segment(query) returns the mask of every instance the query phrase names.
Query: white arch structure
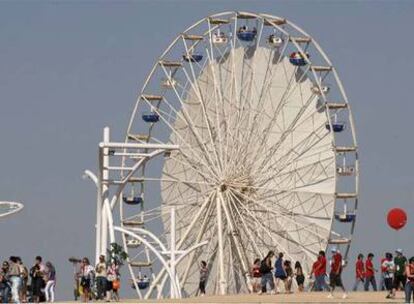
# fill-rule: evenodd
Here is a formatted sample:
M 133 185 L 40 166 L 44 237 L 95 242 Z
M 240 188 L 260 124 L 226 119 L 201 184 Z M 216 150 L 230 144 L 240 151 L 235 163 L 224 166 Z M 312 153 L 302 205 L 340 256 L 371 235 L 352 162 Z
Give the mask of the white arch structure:
M 105 255 L 108 247 L 108 234 L 110 243 L 116 242 L 116 232 L 121 232 L 124 239 L 127 236 L 138 241 L 153 254 L 162 265 L 162 271 L 166 272 L 170 282 L 170 294 L 171 298 L 181 298 L 181 289 L 179 280 L 176 274 L 176 267 L 185 257 L 199 248 L 207 244 L 207 242 L 200 242 L 191 246 L 184 250 L 177 250 L 175 244 L 176 242 L 174 234 L 171 235 L 169 250 L 158 237 L 150 231 L 146 229 L 136 227 L 132 230 L 114 223 L 113 212 L 114 208 L 118 202 L 122 202 L 122 193 L 125 187 L 130 183 L 133 176 L 145 163 L 161 154 L 179 149 L 177 145 L 130 143 L 124 143 L 110 142 L 110 135 L 109 128 L 104 128 L 104 141 L 99 144 L 99 173 L 97 177 L 91 170 L 85 170 L 84 176 L 92 180 L 97 188 L 97 213 L 96 236 L 96 254 L 95 258 L 97 263 L 100 254 Z M 133 163 L 130 168 L 113 166 L 111 164 L 111 158 L 123 157 L 128 156 Z M 171 218 L 171 230 L 175 230 L 175 208 L 171 208 L 170 214 Z M 118 179 L 110 179 L 111 174 L 115 176 L 119 175 L 119 171 L 126 171 L 126 174 Z M 132 280 L 134 285 L 140 295 L 141 293 L 137 284 L 136 280 Z M 131 274 L 133 275 L 131 265 L 128 264 Z

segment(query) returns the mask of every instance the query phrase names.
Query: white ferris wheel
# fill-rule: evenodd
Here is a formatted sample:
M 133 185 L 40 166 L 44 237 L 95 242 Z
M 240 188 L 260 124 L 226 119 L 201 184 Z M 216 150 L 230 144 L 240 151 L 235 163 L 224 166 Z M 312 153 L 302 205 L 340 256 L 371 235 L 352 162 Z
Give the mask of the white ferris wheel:
M 170 235 L 168 211 L 171 206 L 176 207 L 176 249 L 188 247 L 201 241 L 209 241 L 206 246 L 183 259 L 177 267 L 177 275 L 184 294 L 193 295 L 197 293 L 200 260 L 207 261 L 210 272 L 207 287 L 207 293 L 234 293 L 248 291 L 249 269 L 254 258 L 261 258 L 270 250 L 281 252 L 292 262 L 300 261 L 307 273 L 319 251 L 332 246 L 340 248 L 346 261 L 348 255 L 356 218 L 358 191 L 358 158 L 354 125 L 348 100 L 335 68 L 314 38 L 287 19 L 270 15 L 244 12 L 223 12 L 202 19 L 179 34 L 156 61 L 142 89 L 132 113 L 125 140 L 130 143 L 165 143 L 178 145 L 181 150 L 165 155 L 159 174 L 144 167 L 130 179 L 120 206 L 120 225 L 129 229 L 148 227 L 151 221 L 159 221 L 167 243 Z M 129 255 L 128 267 L 132 277 L 132 284 L 140 297 L 160 296 L 167 288 L 168 275 L 159 267 L 151 251 L 142 243 L 123 234 L 123 244 Z M 161 185 L 160 201 L 150 201 L 143 194 L 155 184 Z M 128 160 L 124 160 L 122 166 L 128 166 Z

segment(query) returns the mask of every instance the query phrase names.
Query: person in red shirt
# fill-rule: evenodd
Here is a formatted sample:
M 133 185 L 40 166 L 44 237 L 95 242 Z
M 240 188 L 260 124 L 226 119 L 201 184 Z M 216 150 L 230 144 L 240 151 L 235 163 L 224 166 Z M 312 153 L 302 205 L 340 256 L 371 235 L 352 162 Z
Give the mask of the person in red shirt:
M 364 258 L 363 254 L 359 254 L 355 265 L 356 275 L 355 283 L 354 284 L 353 291 L 357 291 L 358 287 L 360 283 L 364 284 L 365 270 L 364 263 L 363 258 Z
M 365 282 L 364 287 L 365 291 L 368 291 L 369 289 L 369 284 L 371 283 L 372 286 L 374 291 L 377 291 L 377 287 L 375 277 L 375 273 L 377 270 L 375 269 L 372 261 L 374 257 L 374 255 L 373 253 L 369 253 L 367 259 L 365 263 Z
M 314 275 L 316 270 L 319 266 L 319 261 L 317 260 L 313 263 L 311 271 L 309 275 L 309 282 L 311 282 L 311 284 L 309 286 L 309 290 L 312 291 L 316 291 L 316 284 L 315 280 L 311 280 L 313 275 Z
M 315 290 L 317 291 L 321 291 L 326 290 L 330 291 L 330 289 L 325 280 L 326 274 L 326 265 L 327 263 L 324 251 L 320 251 L 318 257 L 318 263 L 314 270 L 315 278 Z
M 380 264 L 381 276 L 380 278 L 379 289 L 382 291 L 386 290 L 385 281 L 384 273 L 385 273 L 386 269 L 383 265 L 386 260 L 387 260 L 384 256 L 382 259 L 381 257 Z
M 343 299 L 347 298 L 346 290 L 345 289 L 343 285 L 341 277 L 342 271 L 342 256 L 339 250 L 334 248 L 332 248 L 331 253 L 332 251 L 331 271 L 329 276 L 330 280 L 330 283 L 331 291 L 329 295 L 330 298 L 334 298 L 332 293 L 334 292 L 336 286 L 340 287 L 342 289 L 343 293 Z

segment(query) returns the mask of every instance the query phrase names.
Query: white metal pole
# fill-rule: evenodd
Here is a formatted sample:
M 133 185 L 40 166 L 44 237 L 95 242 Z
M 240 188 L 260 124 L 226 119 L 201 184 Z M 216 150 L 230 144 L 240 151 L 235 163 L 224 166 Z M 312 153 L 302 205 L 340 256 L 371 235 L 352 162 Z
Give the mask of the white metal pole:
M 176 279 L 176 255 L 175 257 L 176 251 L 176 239 L 175 232 L 176 234 L 175 225 L 175 207 L 172 207 L 170 211 L 170 243 L 171 241 L 170 248 L 170 253 L 171 251 L 170 258 L 170 262 L 171 272 L 172 278 Z M 173 287 L 175 282 L 174 283 L 171 279 L 170 286 L 170 296 L 172 299 L 177 297 L 177 296 L 174 291 Z
M 224 254 L 223 249 L 224 251 L 223 244 L 223 225 L 222 220 L 221 203 L 219 197 L 217 194 L 216 201 L 217 214 L 218 240 L 219 270 L 219 287 L 221 296 L 226 294 L 226 283 L 224 269 Z
M 99 263 L 99 258 L 101 246 L 100 242 L 101 240 L 101 218 L 102 210 L 101 189 L 99 185 L 99 182 L 98 178 L 94 173 L 89 170 L 85 170 L 84 173 L 83 178 L 88 178 L 93 181 L 96 187 L 97 191 L 96 213 L 96 224 L 95 229 L 96 227 L 95 258 L 95 264 Z
M 108 225 L 107 217 L 106 212 L 106 208 L 102 208 L 101 204 L 102 215 L 101 242 L 101 247 L 100 254 L 106 255 L 107 247 Z M 109 164 L 109 153 L 108 148 L 104 148 L 103 155 L 103 166 L 102 170 L 103 170 L 102 174 L 103 180 L 109 180 L 109 171 L 105 168 L 108 168 Z M 102 201 L 104 205 L 107 200 L 109 203 L 109 189 L 108 184 L 102 182 Z M 110 131 L 109 127 L 105 127 L 103 133 L 103 143 L 109 143 L 110 139 Z

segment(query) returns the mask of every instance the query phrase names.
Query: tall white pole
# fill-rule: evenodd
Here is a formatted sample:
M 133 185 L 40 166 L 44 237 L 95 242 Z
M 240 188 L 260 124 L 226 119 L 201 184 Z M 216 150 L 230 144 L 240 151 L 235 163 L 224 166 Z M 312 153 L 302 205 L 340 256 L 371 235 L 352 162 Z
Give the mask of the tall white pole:
M 95 264 L 99 263 L 99 258 L 101 246 L 100 244 L 101 238 L 101 226 L 102 204 L 100 183 L 98 178 L 93 172 L 89 170 L 85 170 L 84 173 L 83 177 L 84 179 L 88 178 L 93 181 L 96 187 L 97 191 L 96 215 L 96 223 L 95 227 L 96 231 L 95 252 Z
M 102 218 L 101 237 L 101 247 L 100 254 L 105 255 L 107 250 L 108 224 L 106 212 L 106 208 L 102 208 L 101 204 L 102 215 L 101 220 Z M 108 148 L 103 148 L 103 166 L 102 171 L 103 169 L 102 176 L 103 180 L 109 180 L 109 173 L 108 169 L 109 163 L 109 153 Z M 105 204 L 105 200 L 109 202 L 109 188 L 106 182 L 101 181 L 102 183 L 102 203 Z M 110 143 L 110 131 L 109 127 L 105 127 L 103 133 L 103 143 Z
M 170 294 L 171 298 L 175 298 L 178 296 L 175 294 L 174 287 L 174 283 L 172 280 L 173 277 L 175 281 L 176 275 L 176 240 L 175 213 L 175 207 L 172 207 L 170 211 L 170 243 L 171 241 L 170 248 L 170 260 L 171 274 L 172 276 L 170 284 Z
M 218 238 L 218 244 L 219 266 L 219 284 L 220 294 L 225 296 L 227 287 L 226 288 L 226 283 L 224 267 L 224 263 L 223 232 L 223 225 L 222 220 L 221 203 L 219 198 L 218 194 L 216 200 L 217 216 Z

